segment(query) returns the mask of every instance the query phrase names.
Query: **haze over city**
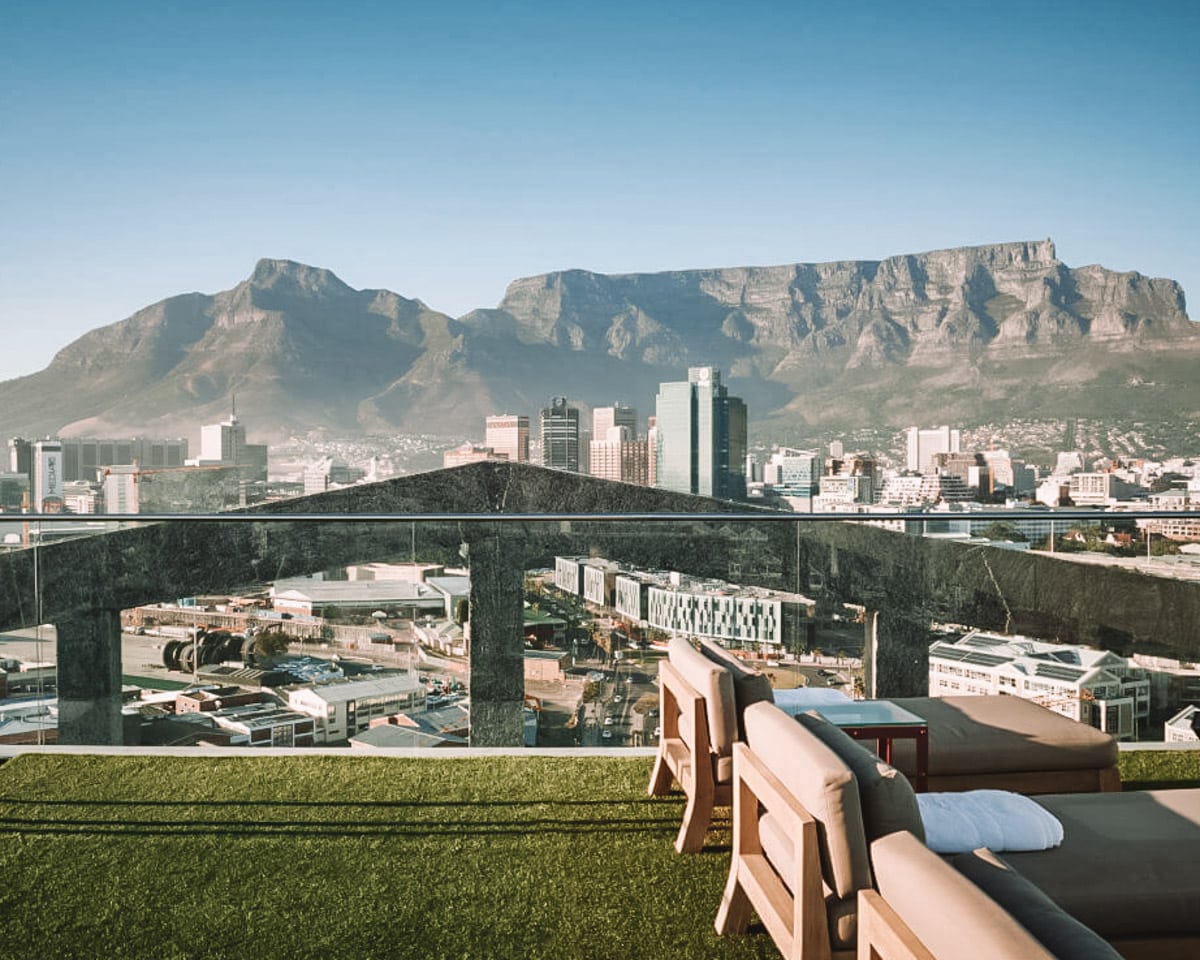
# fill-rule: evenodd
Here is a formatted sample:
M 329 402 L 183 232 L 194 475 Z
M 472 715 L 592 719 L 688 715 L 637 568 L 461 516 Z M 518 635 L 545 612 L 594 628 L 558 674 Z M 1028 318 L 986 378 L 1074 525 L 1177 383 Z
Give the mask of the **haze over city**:
M 272 3 L 200 9 L 132 3 L 11 4 L 0 9 L 0 128 L 5 148 L 3 229 L 0 233 L 0 380 L 36 372 L 74 338 L 178 292 L 224 290 L 247 275 L 259 257 L 285 257 L 329 268 L 355 287 L 386 287 L 453 315 L 496 304 L 514 278 L 575 266 L 610 273 L 857 258 L 1053 235 L 1063 260 L 1174 278 L 1189 292 L 1199 289 L 1194 171 L 1200 138 L 1200 69 L 1194 56 L 1200 19 L 1190 4 L 1018 3 L 996 7 L 856 5 L 852 11 L 770 4 L 604 5 L 460 4 L 442 11 Z

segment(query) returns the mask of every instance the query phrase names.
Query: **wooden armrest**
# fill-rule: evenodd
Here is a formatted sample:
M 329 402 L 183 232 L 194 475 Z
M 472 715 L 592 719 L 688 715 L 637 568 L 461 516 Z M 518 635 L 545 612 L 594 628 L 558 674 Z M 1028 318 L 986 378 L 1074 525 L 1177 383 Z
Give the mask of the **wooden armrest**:
M 858 894 L 858 960 L 937 960 L 934 956 L 915 935 L 886 901 L 875 890 L 860 890 Z

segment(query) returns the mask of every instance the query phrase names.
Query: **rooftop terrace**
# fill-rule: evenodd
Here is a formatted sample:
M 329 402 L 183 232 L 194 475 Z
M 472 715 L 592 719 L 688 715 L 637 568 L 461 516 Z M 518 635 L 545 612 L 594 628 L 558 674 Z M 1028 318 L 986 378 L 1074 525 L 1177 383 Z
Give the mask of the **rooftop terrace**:
M 264 756 L 70 753 L 62 749 L 22 753 L 0 767 L 0 957 L 123 958 L 418 958 L 777 957 L 771 938 L 757 928 L 741 939 L 717 937 L 712 927 L 729 863 L 727 821 L 719 821 L 703 852 L 680 857 L 672 850 L 683 807 L 682 797 L 652 798 L 645 791 L 652 761 L 643 753 L 510 753 L 482 751 L 366 757 L 313 753 Z M 1127 787 L 1200 783 L 1200 752 L 1123 751 L 1121 766 Z

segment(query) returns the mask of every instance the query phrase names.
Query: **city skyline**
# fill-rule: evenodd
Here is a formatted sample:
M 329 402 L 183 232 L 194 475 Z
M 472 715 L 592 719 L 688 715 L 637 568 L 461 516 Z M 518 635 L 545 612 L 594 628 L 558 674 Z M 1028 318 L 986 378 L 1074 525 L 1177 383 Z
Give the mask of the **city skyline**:
M 834 10 L 720 5 L 538 9 L 528 5 L 462 5 L 446 12 L 366 8 L 350 19 L 323 4 L 192 10 L 127 3 L 67 5 L 7 5 L 0 13 L 0 124 L 5 133 L 5 229 L 0 235 L 0 381 L 35 372 L 75 338 L 179 292 L 223 290 L 247 274 L 259 257 L 284 257 L 331 269 L 354 287 L 388 288 L 452 315 L 495 305 L 515 278 L 576 266 L 607 273 L 857 259 L 1052 236 L 1064 261 L 1174 278 L 1192 295 L 1200 286 L 1194 224 L 1200 206 L 1191 173 L 1200 139 L 1200 71 L 1192 54 L 1200 29 L 1196 10 L 1178 2 L 1136 11 L 1119 4 L 1010 5 L 1002 12 L 943 4 Z

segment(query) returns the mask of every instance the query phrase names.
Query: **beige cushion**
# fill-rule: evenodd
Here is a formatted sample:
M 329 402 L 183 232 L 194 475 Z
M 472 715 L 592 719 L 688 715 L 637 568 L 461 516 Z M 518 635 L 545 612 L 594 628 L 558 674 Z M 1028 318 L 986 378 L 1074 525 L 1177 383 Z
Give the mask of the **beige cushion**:
M 1039 796 L 1034 799 L 1060 820 L 1065 831 L 1062 846 L 1046 851 L 1004 853 L 1005 860 L 1070 914 L 1108 940 L 1144 937 L 1200 936 L 1200 789 L 1173 789 L 1169 790 Z
M 747 707 L 744 715 L 747 743 L 762 762 L 819 824 L 822 873 L 837 899 L 845 899 L 871 885 L 871 875 L 858 791 L 852 771 L 828 747 L 773 704 L 762 702 Z
M 731 758 L 733 744 L 738 736 L 737 715 L 732 674 L 728 670 L 715 664 L 697 650 L 685 638 L 675 637 L 668 644 L 669 660 L 685 681 L 704 698 L 710 737 L 709 749 L 720 758 Z
M 700 640 L 700 652 L 714 663 L 729 669 L 733 682 L 740 738 L 745 738 L 741 719 L 744 709 L 753 703 L 764 701 L 773 703 L 773 691 L 769 678 L 760 671 L 749 666 L 719 644 L 711 640 Z
M 955 856 L 950 863 L 1004 909 L 1059 960 L 1121 960 L 1121 956 L 1110 944 L 1089 928 L 1066 913 L 1045 894 L 990 850 L 984 849 Z
M 927 720 L 929 732 L 929 775 L 936 776 L 1033 771 L 1100 769 L 1117 764 L 1117 745 L 1113 737 L 1085 724 L 1079 723 L 1023 698 L 999 695 L 978 696 L 902 698 L 892 701 Z M 915 747 L 912 741 L 903 739 L 893 742 L 893 763 L 910 777 L 915 773 Z
M 875 841 L 871 848 L 877 886 L 881 895 L 937 960 L 966 957 L 972 960 L 1054 960 L 1053 956 L 994 901 L 910 834 L 899 831 Z
M 796 715 L 795 719 L 837 754 L 854 774 L 858 787 L 867 844 L 892 832 L 906 830 L 924 841 L 925 832 L 915 793 L 906 777 L 863 744 L 856 741 L 845 732 L 813 711 Z

